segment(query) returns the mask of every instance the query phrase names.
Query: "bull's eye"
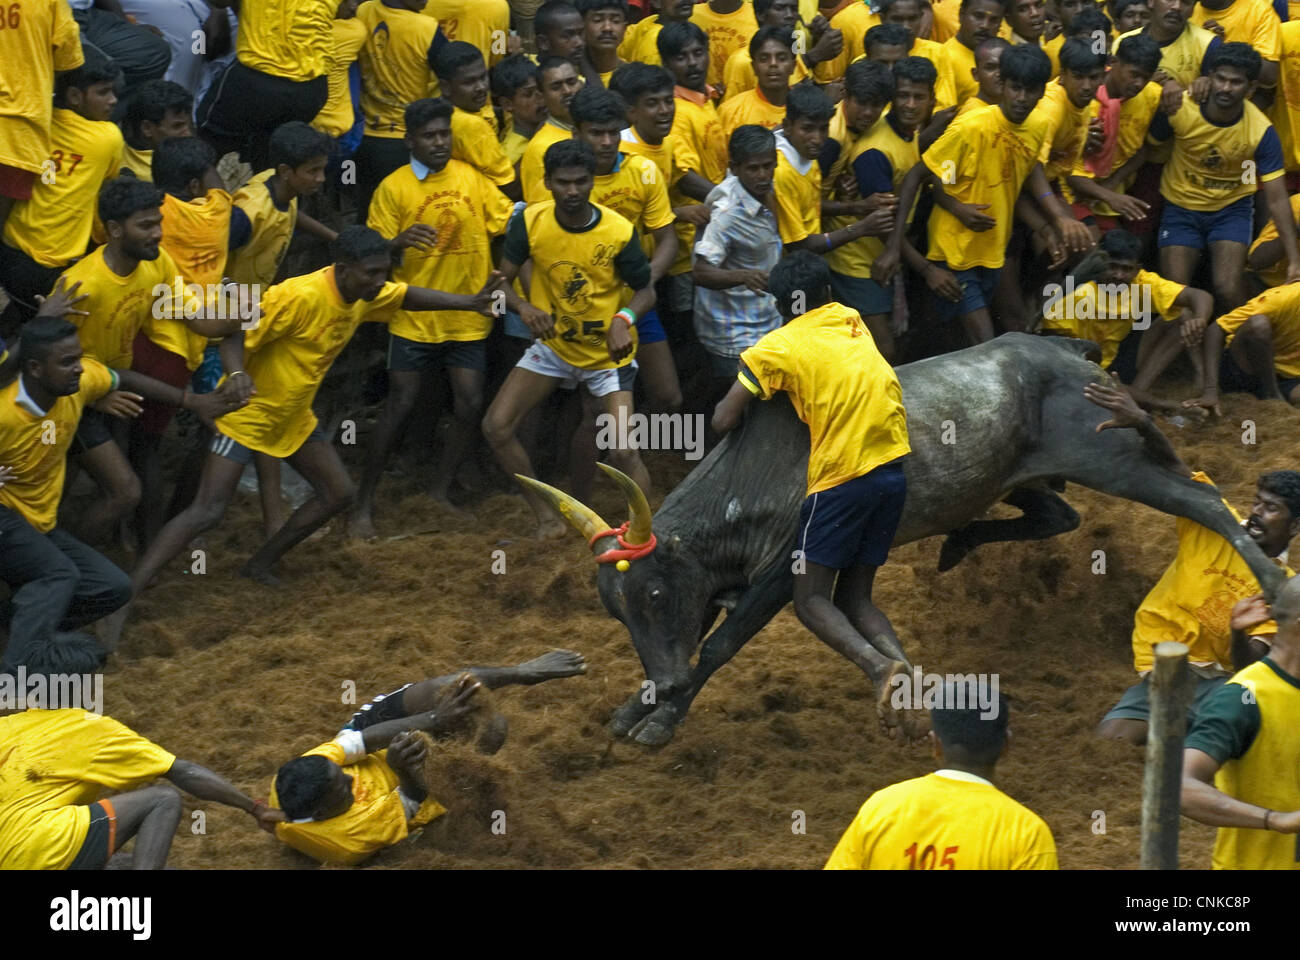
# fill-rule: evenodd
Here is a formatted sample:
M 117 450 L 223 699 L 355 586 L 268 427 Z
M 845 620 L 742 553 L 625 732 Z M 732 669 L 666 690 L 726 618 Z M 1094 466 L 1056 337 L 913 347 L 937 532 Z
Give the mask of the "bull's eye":
M 653 589 L 650 593 L 650 600 L 657 603 L 660 598 L 662 592 L 658 589 Z

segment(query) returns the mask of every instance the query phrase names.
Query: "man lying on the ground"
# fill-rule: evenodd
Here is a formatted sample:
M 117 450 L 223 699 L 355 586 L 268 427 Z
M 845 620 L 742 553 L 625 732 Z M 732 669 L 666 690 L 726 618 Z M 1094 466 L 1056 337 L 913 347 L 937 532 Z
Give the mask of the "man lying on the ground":
M 284 816 L 261 801 L 254 801 L 212 770 L 175 756 L 111 718 L 79 709 L 32 709 L 0 719 L 0 869 L 99 869 L 131 838 L 136 838 L 132 865 L 135 870 L 163 868 L 183 812 L 178 787 L 196 797 L 228 805 L 251 814 L 263 829 L 271 830 Z M 162 776 L 173 785 L 141 786 Z M 125 791 L 106 799 L 100 796 L 107 791 Z
M 283 765 L 275 777 L 270 803 L 284 811 L 288 821 L 275 827 L 280 841 L 324 863 L 355 865 L 382 848 L 401 842 L 412 831 L 446 812 L 446 808 L 429 794 L 422 772 L 426 754 L 424 743 L 413 731 L 439 735 L 454 733 L 482 706 L 475 696 L 480 689 L 533 684 L 584 673 L 587 667 L 581 654 L 558 649 L 514 667 L 481 667 L 405 685 L 364 705 L 334 739 Z M 492 754 L 504 743 L 507 725 L 503 716 L 495 713 L 480 725 L 479 750 Z

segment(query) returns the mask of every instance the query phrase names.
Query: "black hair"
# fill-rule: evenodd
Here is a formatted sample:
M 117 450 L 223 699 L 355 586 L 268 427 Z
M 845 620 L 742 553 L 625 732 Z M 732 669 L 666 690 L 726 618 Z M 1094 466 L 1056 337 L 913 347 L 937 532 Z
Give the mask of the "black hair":
M 902 46 L 906 52 L 914 46 L 914 38 L 909 30 L 900 24 L 892 23 L 881 23 L 870 28 L 866 33 L 864 39 L 864 51 L 874 45 L 891 46 Z
M 630 62 L 616 69 L 610 79 L 609 89 L 619 94 L 629 106 L 634 105 L 639 97 L 651 93 L 674 90 L 675 82 L 672 74 L 662 67 L 639 62 Z
M 534 18 L 534 30 L 536 35 L 543 35 L 554 29 L 560 18 L 570 13 L 578 13 L 577 8 L 571 3 L 566 0 L 548 0 L 537 8 Z
M 746 124 L 739 127 L 731 134 L 728 144 L 728 156 L 730 164 L 739 164 L 758 154 L 776 151 L 776 139 L 772 131 L 758 124 Z
M 1017 44 L 1004 51 L 999 59 L 999 76 L 1005 81 L 1009 80 L 1027 88 L 1044 87 L 1052 76 L 1052 68 L 1050 60 L 1041 48 L 1028 44 Z
M 972 3 L 977 2 L 977 0 L 961 0 L 959 7 L 959 17 L 966 12 L 966 11 Z M 1006 0 L 988 0 L 1005 9 L 1006 4 Z
M 330 246 L 330 254 L 336 262 L 347 263 L 355 263 L 372 256 L 391 256 L 393 251 L 389 240 L 376 231 L 362 224 L 354 224 L 344 227 Z
M 194 180 L 202 180 L 209 169 L 214 167 L 218 159 L 214 149 L 205 141 L 195 137 L 167 138 L 154 150 L 151 165 L 151 170 L 154 183 L 163 190 L 174 193 L 182 191 Z
M 995 716 L 985 717 L 979 704 L 969 702 L 974 696 L 974 691 L 958 677 L 957 683 L 950 680 L 943 683 L 942 706 L 930 709 L 932 727 L 942 746 L 947 758 L 984 767 L 995 763 L 1005 744 L 1008 725 L 1008 705 L 1005 696 L 998 694 Z
M 690 44 L 699 42 L 708 50 L 708 36 L 698 25 L 690 21 L 676 21 L 664 25 L 657 36 L 656 43 L 660 57 L 665 61 L 680 54 Z
M 490 69 L 491 94 L 501 98 L 510 98 L 531 79 L 540 86 L 538 66 L 520 53 L 507 56 Z
M 301 121 L 289 121 L 279 126 L 272 132 L 268 145 L 268 155 L 271 168 L 278 168 L 281 164 L 296 168 L 314 159 L 322 157 L 328 158 L 332 150 L 333 141 L 330 136 Z
M 451 102 L 442 96 L 435 98 L 423 98 L 412 102 L 406 107 L 404 115 L 405 128 L 409 136 L 435 119 L 445 119 L 450 123 L 454 108 Z
M 629 6 L 626 0 L 573 0 L 573 6 L 579 13 L 585 15 L 586 13 L 609 9 L 621 11 L 626 20 L 629 14 Z
M 1060 69 L 1076 75 L 1081 75 L 1105 68 L 1108 61 L 1108 50 L 1096 51 L 1092 42 L 1080 37 L 1071 37 L 1064 42 L 1059 53 Z
M 749 42 L 748 49 L 752 60 L 756 61 L 759 49 L 765 44 L 771 41 L 777 41 L 790 52 L 793 58 L 794 35 L 790 29 L 767 25 L 759 28 Z
M 860 59 L 849 64 L 844 79 L 846 95 L 861 103 L 887 103 L 892 100 L 895 90 L 894 74 L 890 68 L 880 62 Z
M 569 106 L 570 117 L 575 126 L 585 123 L 604 124 L 618 124 L 620 129 L 627 126 L 626 114 L 627 110 L 625 102 L 619 94 L 595 84 L 587 84 L 575 94 Z
M 904 80 L 933 88 L 937 80 L 937 69 L 931 61 L 923 57 L 915 56 L 906 56 L 894 63 L 892 69 L 896 89 L 898 83 Z
M 896 0 L 877 0 L 877 12 L 882 15 L 898 1 Z M 922 9 L 922 11 L 927 4 L 926 0 L 915 0 Z
M 465 67 L 484 62 L 482 54 L 475 45 L 462 41 L 451 41 L 436 47 L 431 47 L 428 53 L 429 66 L 441 82 L 447 82 L 454 78 L 457 72 Z
M 317 809 L 327 793 L 333 777 L 333 762 L 324 756 L 311 755 L 298 757 L 284 764 L 277 773 L 275 781 L 275 791 L 284 815 L 291 820 L 301 820 L 311 817 L 313 811 Z
M 554 54 L 548 54 L 540 59 L 537 69 L 537 78 L 539 86 L 543 83 L 542 76 L 545 72 L 556 69 L 566 65 L 573 67 L 573 62 L 568 58 Z
M 1112 258 L 1133 261 L 1141 261 L 1142 244 L 1138 237 L 1127 230 L 1120 228 L 1109 230 L 1103 235 L 1098 244 L 1098 248 Z
M 97 209 L 101 222 L 106 223 L 113 221 L 120 222 L 142 210 L 151 210 L 160 208 L 165 194 L 155 185 L 132 176 L 121 176 L 103 183 L 98 196 Z
M 768 291 L 774 298 L 783 317 L 795 316 L 794 298 L 800 295 L 804 312 L 823 306 L 831 300 L 831 271 L 824 258 L 803 250 L 797 250 L 782 258 L 770 272 L 768 279 Z
M 1069 29 L 1064 31 L 1067 38 L 1081 37 L 1086 39 L 1105 37 L 1108 42 L 1111 35 L 1112 25 L 1110 20 L 1100 8 L 1088 4 L 1079 12 L 1071 22 Z
M 156 79 L 141 84 L 129 96 L 123 121 L 125 129 L 134 134 L 139 134 L 142 122 L 161 123 L 168 112 L 182 112 L 189 116 L 193 108 L 193 95 L 181 85 L 171 81 Z
M 78 327 L 63 317 L 40 316 L 28 321 L 22 327 L 19 334 L 17 349 L 20 365 L 29 360 L 43 362 L 48 356 L 55 344 L 78 334 Z
M 754 19 L 761 24 L 762 19 L 770 10 L 774 3 L 774 0 L 753 0 L 752 4 Z
M 111 59 L 92 47 L 86 46 L 84 50 L 84 61 L 82 65 L 71 70 L 57 74 L 55 82 L 55 104 L 65 105 L 67 90 L 74 88 L 84 91 L 95 84 L 108 83 L 118 84 L 122 76 L 121 70 Z
M 1249 83 L 1258 80 L 1262 65 L 1261 55 L 1250 44 L 1242 42 L 1222 43 L 1208 58 L 1203 71 L 1208 75 L 1222 65 L 1243 70 Z
M 1120 41 L 1115 50 L 1115 56 L 1117 60 L 1136 67 L 1148 74 L 1154 74 L 1159 67 L 1162 56 L 1162 52 L 1157 41 L 1147 35 L 1139 33 L 1126 37 Z
M 1257 485 L 1259 490 L 1277 495 L 1282 498 L 1286 505 L 1292 521 L 1300 517 L 1300 472 L 1289 470 L 1279 470 L 1265 473 L 1258 478 Z
M 828 95 L 820 88 L 812 84 L 801 84 L 791 87 L 787 100 L 784 121 L 787 125 L 800 118 L 805 118 L 817 123 L 829 122 L 835 113 L 835 106 Z
M 995 49 L 1001 52 L 1013 45 L 1002 37 L 992 37 L 982 41 L 976 45 L 973 51 L 974 56 L 977 62 L 982 50 Z
M 596 168 L 595 154 L 591 146 L 585 141 L 570 139 L 556 142 L 546 149 L 543 160 L 545 177 L 549 177 L 562 168 L 571 167 L 583 167 L 594 176 Z

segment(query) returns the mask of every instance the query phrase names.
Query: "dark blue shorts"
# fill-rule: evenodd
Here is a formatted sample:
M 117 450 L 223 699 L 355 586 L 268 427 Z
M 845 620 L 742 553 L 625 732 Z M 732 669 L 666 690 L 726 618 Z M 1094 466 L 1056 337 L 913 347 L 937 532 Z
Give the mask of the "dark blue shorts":
M 807 561 L 838 570 L 856 566 L 880 566 L 884 564 L 901 518 L 906 496 L 906 478 L 900 459 L 879 467 L 864 475 L 805 498 L 800 513 L 798 547 Z
M 980 309 L 991 307 L 1001 268 L 974 267 L 966 270 L 952 271 L 962 290 L 962 298 L 956 303 L 947 300 L 936 293 L 931 298 L 935 306 L 936 317 L 942 320 L 952 320 Z M 947 269 L 946 264 L 937 264 Z
M 1243 197 L 1218 211 L 1193 211 L 1169 202 L 1165 203 L 1158 234 L 1158 247 L 1183 246 L 1203 250 L 1210 242 L 1229 241 L 1249 245 L 1252 241 L 1254 196 Z
M 210 452 L 243 465 L 247 466 L 253 462 L 256 452 L 234 439 L 220 432 L 220 426 L 214 436 L 209 447 Z M 302 446 L 312 442 L 328 443 L 329 439 L 322 425 L 318 422 Z
M 832 292 L 836 300 L 855 309 L 863 316 L 891 314 L 893 310 L 893 297 L 892 288 L 887 289 L 869 277 L 856 277 L 831 271 Z
M 1258 377 L 1242 369 L 1236 361 L 1230 350 L 1224 350 L 1220 361 L 1219 384 L 1221 392 L 1247 392 L 1259 396 L 1262 385 Z M 1284 398 L 1289 400 L 1292 392 L 1300 383 L 1300 378 L 1287 378 L 1276 374 L 1275 370 L 1276 379 L 1279 391 Z
M 390 333 L 387 366 L 388 370 L 399 372 L 414 372 L 446 366 L 486 372 L 487 366 L 486 339 L 466 341 L 447 341 L 436 343 L 427 343 L 408 339 Z

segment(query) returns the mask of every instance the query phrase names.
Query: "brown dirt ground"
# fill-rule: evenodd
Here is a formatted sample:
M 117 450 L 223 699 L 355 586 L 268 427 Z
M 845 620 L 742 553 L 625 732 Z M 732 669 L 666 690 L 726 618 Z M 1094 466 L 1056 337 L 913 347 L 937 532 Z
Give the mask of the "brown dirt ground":
M 260 535 L 256 498 L 240 495 L 223 525 L 208 538 L 208 574 L 183 576 L 181 558 L 142 599 L 106 688 L 107 712 L 182 756 L 213 767 L 256 796 L 264 796 L 278 764 L 332 736 L 355 708 L 340 701 L 344 681 L 354 681 L 359 699 L 466 665 L 518 662 L 555 646 L 579 650 L 590 664 L 586 677 L 499 692 L 495 701 L 511 718 L 511 740 L 494 759 L 452 751 L 466 796 L 419 836 L 372 858 L 375 868 L 517 867 L 814 868 L 821 866 L 857 808 L 872 790 L 933 768 L 924 747 L 892 743 L 877 730 L 868 684 L 856 670 L 805 631 L 787 608 L 711 681 L 671 744 L 657 753 L 610 739 L 603 728 L 612 708 L 638 687 L 642 675 L 625 630 L 603 611 L 594 588 L 594 567 L 577 536 L 540 546 L 525 538 L 532 525 L 521 499 L 497 494 L 474 505 L 475 520 L 448 519 L 419 494 L 414 479 L 388 477 L 376 515 L 382 535 L 416 534 L 371 544 L 349 543 L 336 533 L 293 551 L 283 566 L 288 586 L 275 593 L 234 576 Z M 1141 752 L 1097 740 L 1090 730 L 1134 678 L 1128 637 L 1134 609 L 1175 553 L 1174 520 L 1150 510 L 1072 486 L 1066 495 L 1083 517 L 1080 529 L 1047 542 L 987 545 L 949 574 L 936 574 L 938 538 L 900 548 L 878 578 L 878 596 L 915 662 L 938 672 L 997 672 L 1012 703 L 1013 747 L 999 768 L 1001 787 L 1047 819 L 1065 868 L 1133 868 L 1138 862 Z M 1259 471 L 1294 466 L 1298 412 L 1231 394 L 1218 424 L 1167 429 L 1187 463 L 1210 473 L 1233 504 L 1248 507 Z M 193 835 L 185 818 L 170 861 L 181 868 L 300 868 L 314 865 L 255 829 L 241 813 L 207 804 L 207 834 Z M 1183 866 L 1208 867 L 1212 829 L 1184 821 Z M 594 505 L 610 519 L 623 513 L 616 494 L 602 481 Z M 650 459 L 659 480 L 683 475 L 682 464 Z M 1260 425 L 1255 446 L 1242 446 L 1240 423 L 1248 417 Z M 491 574 L 491 550 L 506 550 L 508 574 Z M 505 836 L 488 831 L 493 809 L 507 811 Z M 1090 573 L 1094 549 L 1106 550 L 1107 574 Z M 807 814 L 807 835 L 790 830 L 795 810 Z M 1097 810 L 1105 812 L 1106 833 L 1091 830 Z

